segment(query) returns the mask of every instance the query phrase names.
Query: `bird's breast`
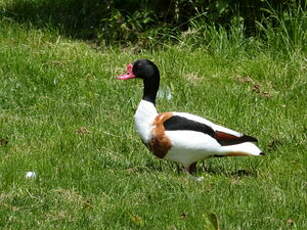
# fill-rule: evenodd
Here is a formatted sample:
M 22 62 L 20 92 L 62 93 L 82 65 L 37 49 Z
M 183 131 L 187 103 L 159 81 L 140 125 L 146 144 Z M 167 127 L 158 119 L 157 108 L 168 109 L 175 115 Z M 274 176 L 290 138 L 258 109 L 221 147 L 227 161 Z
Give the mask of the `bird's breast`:
M 154 105 L 154 104 L 144 100 L 141 100 L 136 111 L 135 116 L 134 114 L 135 126 L 136 130 L 140 136 L 143 142 L 148 144 L 150 141 L 152 137 L 153 122 L 158 114 Z
M 165 132 L 164 122 L 168 119 L 173 116 L 172 113 L 168 112 L 157 115 L 153 123 L 153 127 L 151 131 L 151 139 L 149 143 L 149 147 L 151 151 L 155 155 L 160 158 L 164 158 L 165 156 L 171 148 L 172 146 L 171 140 L 168 137 Z

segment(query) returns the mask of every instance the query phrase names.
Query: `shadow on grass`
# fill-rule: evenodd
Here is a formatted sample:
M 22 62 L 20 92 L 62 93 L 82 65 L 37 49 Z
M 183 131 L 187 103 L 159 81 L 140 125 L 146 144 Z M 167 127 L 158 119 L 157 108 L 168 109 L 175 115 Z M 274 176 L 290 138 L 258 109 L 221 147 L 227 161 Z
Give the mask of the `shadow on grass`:
M 248 177 L 257 177 L 257 173 L 255 170 L 249 169 L 240 169 L 232 171 L 230 171 L 222 167 L 216 167 L 208 166 L 204 163 L 202 162 L 198 164 L 197 169 L 197 174 L 200 173 L 205 173 L 215 175 L 222 175 L 228 177 L 235 177 L 239 178 Z M 143 174 L 141 173 L 155 172 L 172 171 L 177 173 L 178 174 L 185 174 L 184 170 L 182 166 L 174 162 L 168 162 L 168 164 L 163 164 L 162 162 L 159 164 L 151 162 L 149 162 L 144 166 L 135 167 L 131 168 L 127 168 L 126 170 L 132 173 L 138 173 Z
M 145 31 L 165 24 L 161 24 L 160 20 L 157 20 L 160 13 L 156 8 L 158 4 L 154 0 L 151 5 L 148 1 L 114 0 L 58 0 L 15 0 L 2 4 L 2 10 L 0 7 L 0 18 L 9 18 L 14 20 L 15 22 L 40 28 L 46 28 L 57 31 L 64 36 L 75 39 L 80 39 L 88 41 L 92 41 L 96 43 L 105 42 L 105 44 L 113 44 L 133 42 Z
M 101 4 L 101 0 L 92 0 L 90 1 L 84 0 L 31 0 L 33 1 L 26 0 L 15 0 L 5 5 L 5 10 L 1 13 L 2 17 L 7 17 L 12 19 L 19 23 L 28 23 L 33 26 L 40 28 L 54 28 L 59 30 L 61 34 L 74 38 L 85 39 L 93 39 L 96 35 L 95 29 L 101 22 L 101 18 L 109 17 L 111 13 L 110 8 L 109 1 L 105 1 L 105 4 Z
M 219 168 L 205 165 L 204 163 L 200 168 L 199 166 L 199 172 L 201 169 L 201 171 L 209 174 L 218 175 L 222 175 L 228 177 L 236 177 L 240 178 L 245 177 L 257 177 L 257 173 L 255 170 L 249 169 L 241 169 L 233 170 L 231 171 L 222 167 Z
M 162 37 L 170 39 L 170 33 L 176 34 L 172 22 L 162 15 L 168 14 L 167 6 L 163 11 L 159 10 L 163 1 L 143 1 L 121 0 L 59 0 L 17 0 L 11 1 L 7 0 L 0 4 L 0 19 L 7 18 L 23 25 L 41 29 L 49 29 L 69 38 L 89 41 L 97 44 L 114 45 L 122 44 L 123 45 L 139 42 L 139 44 L 148 45 L 152 43 L 152 37 Z M 171 0 L 166 2 L 170 4 Z

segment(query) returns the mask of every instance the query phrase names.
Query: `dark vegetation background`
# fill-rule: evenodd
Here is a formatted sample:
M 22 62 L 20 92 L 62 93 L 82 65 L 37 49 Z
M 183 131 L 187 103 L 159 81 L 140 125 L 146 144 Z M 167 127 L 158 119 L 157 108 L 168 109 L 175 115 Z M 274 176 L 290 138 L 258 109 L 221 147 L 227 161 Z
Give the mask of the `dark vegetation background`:
M 39 1 L 33 0 L 17 0 L 11 2 L 11 5 L 1 12 L 3 15 L 20 22 L 29 22 L 33 25 L 40 27 L 45 27 L 56 28 L 64 35 L 74 38 L 90 40 L 94 41 L 99 44 L 123 44 L 136 43 L 141 46 L 149 46 L 156 45 L 157 41 L 162 42 L 170 41 L 177 42 L 179 35 L 194 28 L 198 34 L 203 33 L 209 26 L 213 26 L 217 29 L 222 28 L 229 32 L 233 27 L 242 28 L 245 37 L 257 36 L 265 38 L 264 35 L 268 27 L 276 29 L 283 26 L 288 27 L 287 36 L 294 40 L 297 34 L 293 26 L 294 14 L 296 19 L 303 19 L 306 15 L 306 1 L 302 0 L 270 0 L 272 1 L 258 0 L 253 1 L 247 0 L 135 0 L 44 0 Z M 206 39 L 202 36 L 199 43 L 205 43 Z M 306 29 L 306 22 L 304 26 Z

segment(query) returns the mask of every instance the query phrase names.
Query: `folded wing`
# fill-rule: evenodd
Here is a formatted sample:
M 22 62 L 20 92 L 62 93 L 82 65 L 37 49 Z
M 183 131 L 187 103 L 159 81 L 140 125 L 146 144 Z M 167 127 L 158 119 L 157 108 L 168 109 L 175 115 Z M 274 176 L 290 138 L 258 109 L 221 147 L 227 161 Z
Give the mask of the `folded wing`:
M 220 144 L 223 146 L 230 145 L 238 144 L 246 142 L 257 142 L 256 138 L 246 135 L 219 125 L 217 125 L 210 121 L 201 117 L 192 114 L 186 113 L 181 113 L 175 112 L 172 117 L 164 121 L 165 130 L 171 131 L 180 130 L 188 130 L 192 131 L 201 132 L 210 136 L 216 140 Z

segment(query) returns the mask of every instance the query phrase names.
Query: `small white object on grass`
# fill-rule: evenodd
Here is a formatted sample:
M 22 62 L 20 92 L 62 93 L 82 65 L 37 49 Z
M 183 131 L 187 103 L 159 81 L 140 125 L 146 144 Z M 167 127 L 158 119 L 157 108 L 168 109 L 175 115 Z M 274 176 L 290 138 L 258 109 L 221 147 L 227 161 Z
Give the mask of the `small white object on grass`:
M 35 179 L 36 177 L 36 173 L 32 171 L 28 171 L 25 176 L 27 180 L 28 179 Z
M 194 179 L 195 181 L 200 182 L 204 180 L 204 177 L 202 176 L 200 177 L 194 177 Z

